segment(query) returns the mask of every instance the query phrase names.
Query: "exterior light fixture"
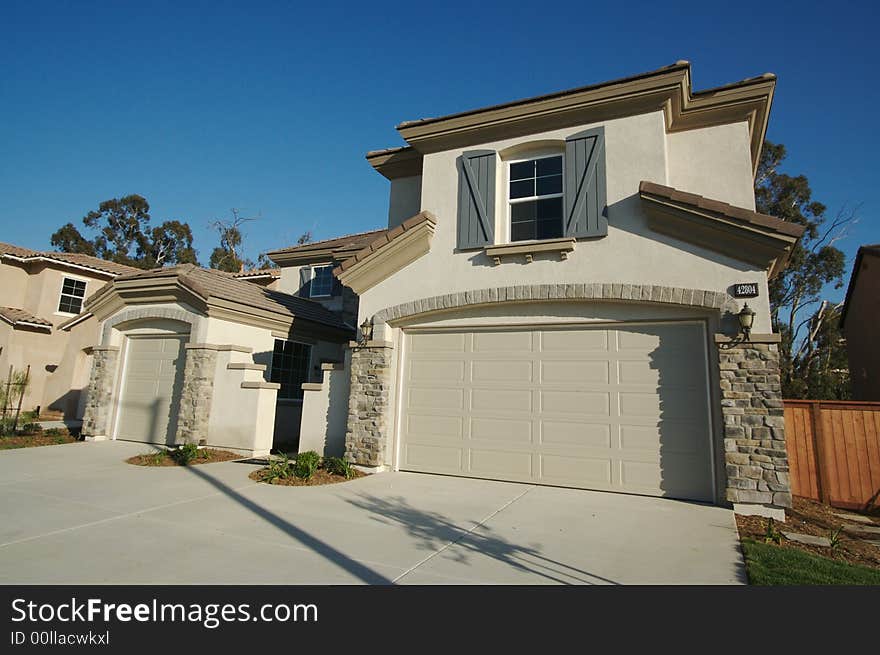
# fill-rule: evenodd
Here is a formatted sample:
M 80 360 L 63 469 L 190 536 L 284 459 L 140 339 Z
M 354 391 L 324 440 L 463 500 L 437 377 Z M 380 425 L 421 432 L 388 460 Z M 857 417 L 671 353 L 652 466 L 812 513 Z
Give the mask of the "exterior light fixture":
M 365 344 L 372 339 L 373 329 L 373 324 L 370 318 L 366 318 L 360 326 L 361 338 L 361 343 Z
M 750 334 L 753 325 L 756 312 L 747 305 L 745 302 L 742 308 L 738 315 L 739 322 L 742 332 L 748 341 Z

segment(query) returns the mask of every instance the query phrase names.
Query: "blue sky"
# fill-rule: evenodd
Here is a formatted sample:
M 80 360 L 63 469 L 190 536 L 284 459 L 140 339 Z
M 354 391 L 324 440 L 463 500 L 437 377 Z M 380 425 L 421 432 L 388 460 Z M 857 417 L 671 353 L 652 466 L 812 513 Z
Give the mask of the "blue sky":
M 685 58 L 692 62 L 695 90 L 710 87 L 771 71 L 780 76 L 767 137 L 788 146 L 787 172 L 807 174 L 817 198 L 833 213 L 845 205 L 860 205 L 861 221 L 841 245 L 851 261 L 859 244 L 880 241 L 875 193 L 878 97 L 876 27 L 879 11 L 869 3 L 738 4 L 586 2 L 349 3 L 223 2 L 188 3 L 10 2 L 0 1 L 0 240 L 47 250 L 51 233 L 68 220 L 76 223 L 102 200 L 136 192 L 150 200 L 154 223 L 173 218 L 189 221 L 203 262 L 217 241 L 207 224 L 215 218 L 229 218 L 232 206 L 261 219 L 246 226 L 248 255 L 287 245 L 308 229 L 318 239 L 382 226 L 387 217 L 387 182 L 364 161 L 365 151 L 403 144 L 393 127 L 400 121 L 449 113 L 644 72 Z

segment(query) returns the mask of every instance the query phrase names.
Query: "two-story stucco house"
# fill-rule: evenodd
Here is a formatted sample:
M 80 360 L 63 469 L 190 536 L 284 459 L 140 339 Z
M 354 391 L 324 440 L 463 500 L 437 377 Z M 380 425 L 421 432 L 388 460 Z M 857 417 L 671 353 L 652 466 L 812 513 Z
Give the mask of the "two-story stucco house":
M 350 350 L 350 392 L 344 442 L 346 457 L 360 465 L 748 505 L 771 514 L 791 504 L 775 335 L 771 334 L 767 281 L 782 269 L 802 228 L 755 212 L 754 177 L 772 104 L 775 76 L 765 75 L 701 93 L 692 91 L 689 63 L 681 62 L 644 75 L 452 115 L 401 123 L 396 129 L 409 145 L 368 153 L 367 160 L 390 181 L 389 228 L 335 269 L 336 278 L 359 295 L 359 321 L 366 333 Z M 753 291 L 747 301 L 755 313 L 747 339 L 738 317 L 746 301 L 735 297 L 738 284 Z M 303 439 L 313 429 L 303 422 Z
M 81 391 L 87 384 L 91 362 L 87 347 L 94 344 L 96 324 L 87 322 L 73 332 L 63 329 L 81 310 L 85 298 L 118 275 L 137 271 L 131 267 L 80 254 L 43 252 L 0 242 L 0 378 L 5 384 L 10 367 L 17 371 L 23 371 L 30 365 L 28 388 L 22 400 L 22 409 L 28 411 L 39 410 L 44 414 L 56 414 L 75 420 L 81 413 Z

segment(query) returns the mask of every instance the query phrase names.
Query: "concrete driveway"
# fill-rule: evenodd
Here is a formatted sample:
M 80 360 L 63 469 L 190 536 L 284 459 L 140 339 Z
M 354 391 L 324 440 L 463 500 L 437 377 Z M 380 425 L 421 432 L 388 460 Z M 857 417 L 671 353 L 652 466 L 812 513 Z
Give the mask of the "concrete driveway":
M 723 584 L 744 582 L 744 571 L 732 512 L 721 508 L 661 499 L 419 474 L 386 473 L 326 487 L 293 488 L 254 483 L 247 477 L 254 465 L 231 462 L 183 468 L 144 468 L 124 464 L 123 459 L 148 450 L 142 443 L 102 442 L 0 451 L 0 583 L 109 584 L 546 584 Z

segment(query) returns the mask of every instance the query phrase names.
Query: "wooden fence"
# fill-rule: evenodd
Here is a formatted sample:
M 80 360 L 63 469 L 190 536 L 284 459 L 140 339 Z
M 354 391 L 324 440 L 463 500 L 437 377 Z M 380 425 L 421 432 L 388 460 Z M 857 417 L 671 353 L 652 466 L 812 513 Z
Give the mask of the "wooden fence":
M 784 406 L 787 450 L 789 458 L 791 483 L 793 495 L 819 500 L 832 506 L 851 509 L 867 509 L 880 506 L 880 402 L 786 400 Z

